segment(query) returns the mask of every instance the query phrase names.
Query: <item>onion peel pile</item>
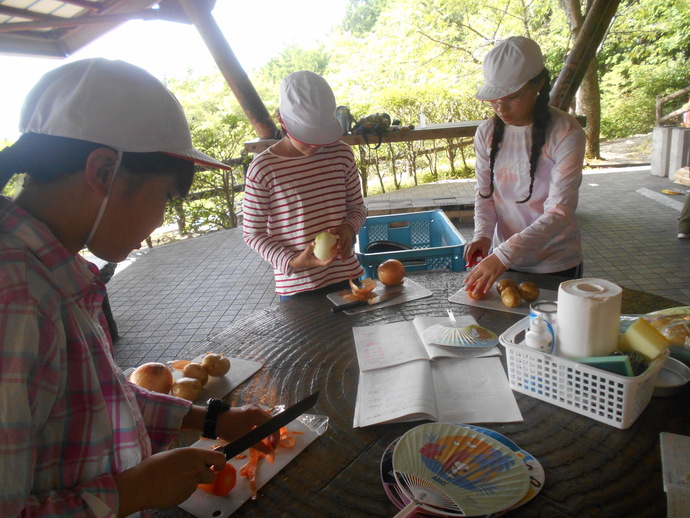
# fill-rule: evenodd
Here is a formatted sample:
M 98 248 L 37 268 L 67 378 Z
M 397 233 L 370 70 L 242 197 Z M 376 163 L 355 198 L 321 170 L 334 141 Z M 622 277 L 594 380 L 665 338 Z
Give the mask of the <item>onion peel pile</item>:
M 378 284 L 376 280 L 371 278 L 366 278 L 361 281 L 361 286 L 357 286 L 354 281 L 350 278 L 349 283 L 353 293 L 347 293 L 343 295 L 343 298 L 348 301 L 357 301 L 368 300 L 374 297 L 376 295 L 372 292 Z
M 240 476 L 248 479 L 251 493 L 251 500 L 257 500 L 256 476 L 259 462 L 263 457 L 272 465 L 275 459 L 275 449 L 271 444 L 269 438 L 265 438 L 254 446 L 249 449 L 249 460 L 244 466 L 240 468 Z M 302 433 L 297 431 L 288 431 L 286 427 L 280 428 L 280 438 L 278 446 L 289 448 L 293 447 L 295 442 L 294 435 L 298 435 Z M 240 458 L 247 458 L 245 456 Z
M 183 371 L 186 366 L 191 363 L 192 363 L 191 360 L 176 360 L 174 361 L 169 361 L 167 362 L 170 367 L 174 370 L 181 371 Z

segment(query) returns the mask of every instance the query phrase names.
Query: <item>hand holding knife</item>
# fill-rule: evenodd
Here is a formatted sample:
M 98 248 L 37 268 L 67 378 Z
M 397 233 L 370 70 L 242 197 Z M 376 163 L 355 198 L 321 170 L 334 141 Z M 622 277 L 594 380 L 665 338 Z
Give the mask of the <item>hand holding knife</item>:
M 255 428 L 243 436 L 221 448 L 220 449 L 225 455 L 228 460 L 234 457 L 240 453 L 253 446 L 260 441 L 288 424 L 314 406 L 320 393 L 318 391 L 273 417 L 269 420 Z

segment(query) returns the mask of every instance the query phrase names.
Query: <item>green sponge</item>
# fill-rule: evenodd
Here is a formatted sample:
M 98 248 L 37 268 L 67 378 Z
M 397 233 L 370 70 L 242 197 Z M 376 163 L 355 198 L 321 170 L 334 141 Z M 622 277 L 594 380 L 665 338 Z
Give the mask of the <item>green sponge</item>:
M 624 355 L 612 355 L 614 356 L 593 357 L 575 358 L 573 361 L 589 365 L 617 374 L 625 376 L 633 376 L 634 374 L 629 357 Z

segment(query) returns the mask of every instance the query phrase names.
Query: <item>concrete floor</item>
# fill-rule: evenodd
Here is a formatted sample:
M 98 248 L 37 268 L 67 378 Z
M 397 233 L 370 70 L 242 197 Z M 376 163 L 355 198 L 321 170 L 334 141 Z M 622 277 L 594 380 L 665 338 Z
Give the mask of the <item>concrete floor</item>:
M 121 338 L 115 344 L 116 360 L 122 368 L 134 367 L 146 361 L 166 361 L 179 358 L 185 350 L 192 349 L 204 339 L 256 310 L 277 304 L 271 267 L 243 243 L 241 228 L 213 233 L 132 253 L 126 267 L 120 266 L 108 284 L 110 300 Z M 583 233 L 585 276 L 608 279 L 625 287 L 654 293 L 678 301 L 680 305 L 690 305 L 690 240 L 677 240 L 677 221 L 685 196 L 661 194 L 661 189 L 673 189 L 685 193 L 689 188 L 650 174 L 648 166 L 586 172 L 583 182 L 578 213 Z M 398 211 L 471 205 L 473 198 L 474 181 L 448 181 L 420 186 L 366 198 L 369 211 Z M 473 223 L 455 218 L 453 222 L 467 241 L 471 238 Z

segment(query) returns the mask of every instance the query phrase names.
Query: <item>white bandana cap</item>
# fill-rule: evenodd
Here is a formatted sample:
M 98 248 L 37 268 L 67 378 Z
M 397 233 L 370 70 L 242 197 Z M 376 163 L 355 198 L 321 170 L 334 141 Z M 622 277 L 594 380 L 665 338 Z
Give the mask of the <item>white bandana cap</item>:
M 544 59 L 540 47 L 536 42 L 528 38 L 520 36 L 515 36 L 499 42 L 486 56 L 483 63 L 484 83 L 475 96 L 478 100 L 492 100 L 501 98 L 514 93 L 521 89 L 528 81 L 536 77 L 545 68 Z
M 297 71 L 284 78 L 281 84 L 280 90 L 279 111 L 286 131 L 293 138 L 302 143 L 312 145 L 327 145 L 337 142 L 343 134 L 342 127 L 335 115 L 336 105 L 334 93 L 324 78 L 317 74 L 309 71 Z
M 23 105 L 20 120 L 20 131 L 70 138 L 96 143 L 124 152 L 160 152 L 179 157 L 210 168 L 231 169 L 226 165 L 199 151 L 193 147 L 188 123 L 182 107 L 176 98 L 161 82 L 148 72 L 129 63 L 98 58 L 75 61 L 57 68 L 45 74 L 29 93 Z

